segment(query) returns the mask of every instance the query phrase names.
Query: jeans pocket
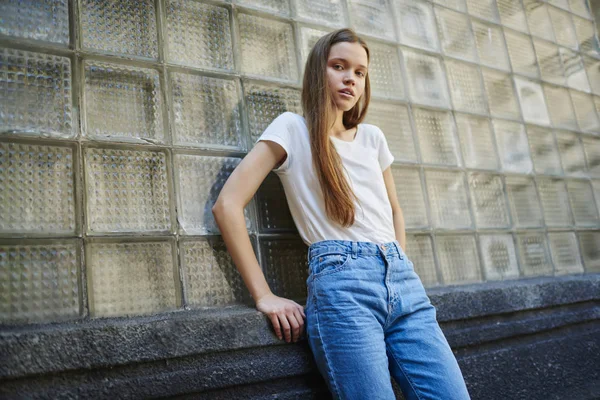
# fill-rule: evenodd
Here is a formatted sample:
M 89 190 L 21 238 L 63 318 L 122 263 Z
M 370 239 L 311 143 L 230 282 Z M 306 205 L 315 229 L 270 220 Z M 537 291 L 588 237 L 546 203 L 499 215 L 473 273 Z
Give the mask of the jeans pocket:
M 323 276 L 331 274 L 340 271 L 345 268 L 350 258 L 350 254 L 344 253 L 328 253 L 314 256 L 309 265 L 310 271 L 312 278 L 311 280 L 317 279 Z

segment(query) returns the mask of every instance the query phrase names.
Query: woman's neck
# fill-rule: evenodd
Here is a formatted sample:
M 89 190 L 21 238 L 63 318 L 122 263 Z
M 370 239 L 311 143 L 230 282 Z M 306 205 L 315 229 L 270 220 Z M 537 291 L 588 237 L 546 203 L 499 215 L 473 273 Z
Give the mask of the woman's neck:
M 343 111 L 339 110 L 340 111 L 336 111 L 336 119 L 329 133 L 335 136 L 339 136 L 339 135 L 347 130 L 343 123 Z

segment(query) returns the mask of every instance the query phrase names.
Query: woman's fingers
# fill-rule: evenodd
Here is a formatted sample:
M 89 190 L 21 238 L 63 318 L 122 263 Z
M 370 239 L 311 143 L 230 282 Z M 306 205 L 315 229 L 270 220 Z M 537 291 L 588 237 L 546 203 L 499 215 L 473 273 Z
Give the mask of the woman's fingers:
M 274 328 L 275 333 L 280 340 L 282 339 L 282 333 L 278 317 L 276 314 L 270 314 L 269 317 Z
M 296 319 L 299 323 L 299 333 L 297 338 L 299 338 L 303 333 L 305 324 L 301 309 L 296 309 L 295 312 Z
M 291 328 L 289 320 L 288 322 L 288 317 L 285 313 L 280 313 L 279 315 L 278 313 L 279 321 L 280 322 L 283 332 L 286 341 L 289 342 L 291 341 Z

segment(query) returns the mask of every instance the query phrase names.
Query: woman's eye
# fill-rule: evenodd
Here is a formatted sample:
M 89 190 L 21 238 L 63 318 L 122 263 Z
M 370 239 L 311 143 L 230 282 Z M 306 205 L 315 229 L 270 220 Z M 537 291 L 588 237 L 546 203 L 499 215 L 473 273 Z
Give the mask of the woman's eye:
M 333 67 L 337 69 L 339 68 L 337 67 L 341 68 L 343 67 L 339 64 L 337 64 Z
M 364 77 L 364 73 L 359 71 L 360 72 L 357 72 L 358 75 L 362 77 Z

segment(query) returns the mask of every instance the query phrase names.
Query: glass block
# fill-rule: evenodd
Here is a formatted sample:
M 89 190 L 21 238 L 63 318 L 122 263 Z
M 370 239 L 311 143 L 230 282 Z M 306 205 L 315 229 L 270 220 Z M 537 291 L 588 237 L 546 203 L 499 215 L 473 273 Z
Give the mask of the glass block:
M 478 254 L 475 239 L 472 235 L 455 235 L 453 236 L 437 236 L 436 240 L 438 256 L 440 261 L 440 268 L 442 275 L 444 284 L 459 284 L 479 282 L 482 280 Z
M 560 85 L 565 85 L 565 70 L 561 60 L 558 47 L 552 43 L 537 39 L 533 39 L 535 50 L 542 80 Z
M 575 29 L 571 17 L 569 13 L 553 7 L 548 7 L 549 14 L 552 24 L 556 40 L 558 44 L 572 48 L 577 50 L 578 44 Z
M 245 14 L 239 14 L 238 19 L 240 36 L 241 66 L 242 73 L 254 75 L 266 76 L 295 82 L 298 78 L 298 74 L 293 33 L 291 24 Z
M 577 40 L 579 44 L 579 48 L 582 53 L 593 56 L 598 57 L 599 55 L 598 51 L 599 47 L 598 37 L 593 22 L 585 19 L 576 17 L 574 15 L 573 19 Z
M 418 274 L 424 286 L 428 287 L 436 285 L 439 283 L 435 266 L 435 262 L 433 250 L 432 240 L 429 235 L 406 235 L 406 246 L 405 253 L 412 262 L 416 273 Z
M 407 45 L 434 51 L 439 51 L 437 32 L 432 4 L 418 0 L 398 0 L 391 3 L 394 3 L 397 19 L 397 25 L 399 28 L 400 42 Z
M 502 25 L 527 33 L 528 33 L 526 13 L 520 0 L 497 0 L 497 5 Z
M 434 227 L 452 229 L 471 228 L 472 224 L 464 179 L 463 174 L 459 172 L 432 170 L 425 171 L 427 189 L 430 203 L 432 219 L 432 223 Z
M 397 48 L 393 46 L 371 42 L 369 45 L 370 51 L 370 56 L 369 71 L 372 96 L 396 99 L 404 99 L 405 93 L 400 65 L 400 61 Z
M 600 180 L 592 180 L 592 185 L 594 192 L 594 196 L 595 198 L 598 211 L 600 212 Z
M 164 151 L 150 151 L 103 148 L 85 148 L 85 165 L 87 196 L 87 233 L 110 232 L 157 231 L 168 231 L 171 226 L 169 189 L 169 176 L 167 156 Z
M 319 0 L 296 0 L 296 12 L 298 17 L 320 23 L 333 26 L 340 27 L 346 24 L 346 19 L 344 15 L 342 1 L 338 0 L 323 1 Z
M 514 226 L 518 228 L 531 227 L 541 227 L 543 224 L 543 219 L 541 206 L 534 182 L 532 178 L 519 176 L 506 176 L 506 186 Z
M 579 241 L 581 245 L 583 259 L 587 272 L 600 272 L 600 231 L 591 231 L 587 232 L 579 232 Z
M 529 28 L 531 35 L 539 37 L 548 40 L 555 41 L 552 25 L 546 4 L 539 0 L 523 0 L 523 4 L 525 9 Z
M 494 25 L 486 24 L 475 21 L 472 21 L 476 46 L 481 64 L 491 67 L 500 69 L 510 71 L 510 66 L 509 59 L 503 35 L 501 28 Z
M 553 267 L 550 258 L 546 238 L 543 232 L 533 232 L 531 233 L 521 233 L 517 235 L 517 242 L 520 255 L 520 262 L 524 276 L 528 276 L 553 275 Z
M 109 139 L 120 138 L 127 140 L 153 141 L 164 142 L 164 134 L 162 108 L 160 76 L 159 71 L 152 69 L 131 67 L 117 64 L 108 64 L 85 61 L 85 84 L 86 136 Z
M 592 96 L 578 91 L 571 90 L 570 92 L 578 124 L 583 131 L 594 132 L 598 132 L 600 129 L 600 122 L 596 113 L 595 106 Z
M 449 100 L 445 76 L 439 58 L 425 54 L 403 49 L 403 52 L 411 97 L 413 102 L 440 107 L 449 107 Z
M 550 125 L 550 120 L 545 103 L 543 90 L 540 84 L 536 82 L 518 77 L 515 76 L 514 79 L 523 117 L 526 122 L 542 125 Z
M 484 269 L 487 280 L 501 280 L 515 278 L 519 278 L 519 272 L 517 258 L 512 236 L 509 234 L 499 234 L 497 235 L 480 235 L 479 242 L 481 247 Z
M 179 284 L 179 279 L 174 262 L 174 255 L 173 242 L 169 241 L 124 242 L 113 242 L 93 241 L 85 244 L 90 312 L 92 317 L 102 317 L 132 315 L 155 313 L 174 309 L 180 305 Z
M 392 167 L 392 173 L 394 178 L 398 199 L 403 210 L 406 210 L 404 216 L 406 227 L 411 228 L 426 227 L 429 225 L 424 194 L 419 170 L 414 168 L 408 168 Z
M 562 87 L 544 84 L 543 87 L 546 99 L 546 103 L 548 108 L 548 112 L 552 125 L 556 127 L 571 129 L 577 129 L 577 122 L 573 108 L 571 103 L 568 89 Z
M 310 52 L 318 40 L 329 32 L 324 30 L 320 30 L 307 27 L 303 27 L 300 29 L 301 43 L 301 62 L 302 68 L 304 68 Z
M 439 4 L 446 7 L 458 10 L 459 11 L 466 12 L 467 9 L 466 6 L 465 0 L 434 0 L 434 3 Z
M 366 123 L 373 124 L 380 128 L 384 133 L 390 150 L 397 161 L 417 162 L 417 157 L 408 109 L 405 105 L 390 103 L 377 102 L 371 101 L 367 115 L 365 119 Z
M 584 55 L 583 60 L 586 72 L 588 76 L 591 92 L 598 96 L 600 95 L 600 60 L 595 59 Z M 595 97 L 594 101 L 596 102 L 600 101 L 600 98 Z M 599 109 L 598 105 L 599 103 L 595 103 L 597 104 L 596 108 Z
M 537 179 L 537 183 L 545 219 L 547 226 L 569 226 L 573 225 L 573 222 L 569 205 L 569 198 L 563 180 L 538 177 Z
M 202 240 L 186 240 L 180 242 L 181 271 L 186 305 L 193 307 L 205 307 L 224 306 L 236 304 L 253 304 L 252 299 L 222 239 L 218 238 L 209 238 Z
M 306 280 L 308 279 L 307 248 L 305 244 L 299 239 L 292 239 L 288 240 L 282 239 L 276 240 L 264 238 L 261 241 L 262 264 L 266 279 L 273 293 L 279 296 L 295 300 L 305 301 L 307 294 Z
M 463 159 L 467 168 L 489 169 L 496 170 L 499 168 L 498 158 L 494 149 L 494 144 L 489 122 L 487 118 L 476 117 L 471 115 L 455 113 L 458 134 L 461 145 Z
M 510 75 L 487 69 L 482 69 L 484 84 L 487 96 L 488 104 L 492 116 L 499 117 L 503 117 L 517 119 L 520 117 L 519 109 L 515 95 L 512 81 Z
M 445 63 L 450 91 L 454 109 L 461 111 L 466 111 L 475 113 L 486 114 L 487 110 L 481 79 L 480 73 L 477 67 L 470 64 L 460 62 L 447 59 Z
M 588 81 L 584 64 L 580 54 L 565 48 L 560 48 L 559 52 L 561 56 L 565 70 L 567 85 L 571 88 L 587 92 L 591 92 L 591 89 Z
M 476 223 L 478 228 L 506 228 L 510 226 L 510 218 L 508 213 L 502 180 L 500 176 L 481 173 L 469 173 L 468 178 Z
M 185 0 L 168 0 L 166 4 L 167 54 L 168 61 L 195 67 L 217 68 L 230 70 L 234 69 L 229 13 L 226 8 Z
M 496 142 L 498 146 L 499 154 L 502 166 L 504 171 L 509 172 L 523 173 L 527 174 L 532 172 L 533 166 L 530 156 L 528 143 L 524 127 L 522 124 L 516 122 L 501 120 L 493 120 L 493 125 L 496 136 Z
M 582 141 L 587 162 L 587 165 L 590 175 L 595 176 L 600 176 L 600 139 L 594 138 L 583 137 Z
M 18 1 L 6 1 L 0 2 L 0 15 L 2 15 L 2 22 L 0 25 L 0 34 L 4 35 L 64 44 L 66 46 L 69 42 L 69 29 L 68 0 L 40 0 L 33 2 L 28 2 L 24 4 Z
M 74 318 L 78 317 L 80 313 L 80 299 L 79 274 L 80 254 L 78 241 L 69 240 L 58 242 L 39 242 L 35 244 L 25 243 L 0 243 L 0 322 L 48 322 Z
M 416 129 L 419 139 L 421 149 L 422 161 L 425 163 L 451 165 L 459 165 L 460 163 L 455 135 L 455 129 L 453 120 L 449 112 L 436 111 L 427 109 L 413 108 L 413 113 Z
M 548 233 L 550 248 L 555 267 L 555 274 L 559 275 L 577 273 L 583 273 L 584 271 L 579 250 L 578 242 L 574 232 Z
M 358 33 L 362 33 L 384 39 L 396 41 L 396 37 L 394 27 L 391 11 L 386 0 L 349 0 L 347 1 L 351 17 L 352 24 L 356 29 Z
M 554 139 L 554 135 L 551 130 L 537 126 L 529 125 L 527 127 L 527 132 L 530 149 L 535 171 L 538 174 L 561 175 L 562 171 L 558 149 Z
M 590 227 L 597 226 L 600 222 L 592 188 L 589 181 L 583 180 L 567 180 L 567 186 L 568 194 L 572 211 L 575 219 L 575 224 L 579 227 Z
M 472 15 L 479 18 L 491 21 L 499 24 L 500 20 L 499 12 L 496 6 L 496 0 L 467 0 L 468 12 Z
M 241 118 L 239 107 L 238 85 L 235 81 L 181 73 L 171 73 L 169 77 L 173 111 L 173 140 L 175 144 L 194 146 L 206 146 L 239 149 L 245 149 L 245 144 L 242 137 Z
M 567 10 L 569 10 L 569 4 L 568 0 L 547 0 L 548 3 L 554 6 Z
M 461 58 L 472 61 L 476 61 L 476 54 L 474 37 L 470 27 L 469 18 L 465 15 L 447 9 L 436 7 L 435 12 L 438 29 L 438 33 L 444 53 L 451 56 Z
M 296 89 L 285 88 L 274 86 L 249 83 L 244 83 L 244 92 L 246 109 L 248 120 L 251 139 L 251 143 L 255 142 L 274 119 L 284 112 L 289 111 L 302 114 L 300 91 Z
M 74 136 L 71 79 L 71 62 L 69 58 L 5 48 L 0 50 L 0 132 L 21 132 L 45 136 L 70 137 Z
M 590 19 L 592 18 L 588 5 L 586 0 L 568 0 L 570 7 L 571 12 L 572 12 L 582 17 Z
M 531 77 L 538 77 L 539 75 L 537 65 L 536 56 L 530 37 L 507 29 L 504 30 L 504 31 L 509 54 L 513 71 L 517 73 Z
M 74 147 L 68 147 L 19 143 L 6 143 L 0 142 L 0 232 L 5 233 L 74 234 L 76 230 L 75 209 Z
M 262 183 L 258 191 L 257 195 L 260 229 L 262 231 L 296 231 L 296 227 L 291 215 L 284 189 L 278 176 L 271 172 Z
M 274 13 L 282 14 L 288 16 L 290 12 L 290 6 L 288 0 L 235 0 L 235 2 L 241 4 Z
M 212 234 L 220 234 L 212 212 L 212 208 L 223 186 L 241 159 L 232 157 L 219 157 L 176 154 L 175 160 L 178 200 L 178 217 L 180 229 L 180 233 L 197 235 Z M 247 229 L 252 227 L 249 206 L 244 211 Z
M 158 55 L 155 0 L 111 0 L 107 1 L 87 0 L 80 0 L 82 43 L 83 47 L 96 49 L 114 53 L 142 56 L 156 59 Z
M 557 131 L 556 134 L 557 142 L 563 169 L 567 175 L 582 176 L 585 174 L 585 157 L 582 146 L 579 139 L 579 135 L 573 132 L 563 131 Z

